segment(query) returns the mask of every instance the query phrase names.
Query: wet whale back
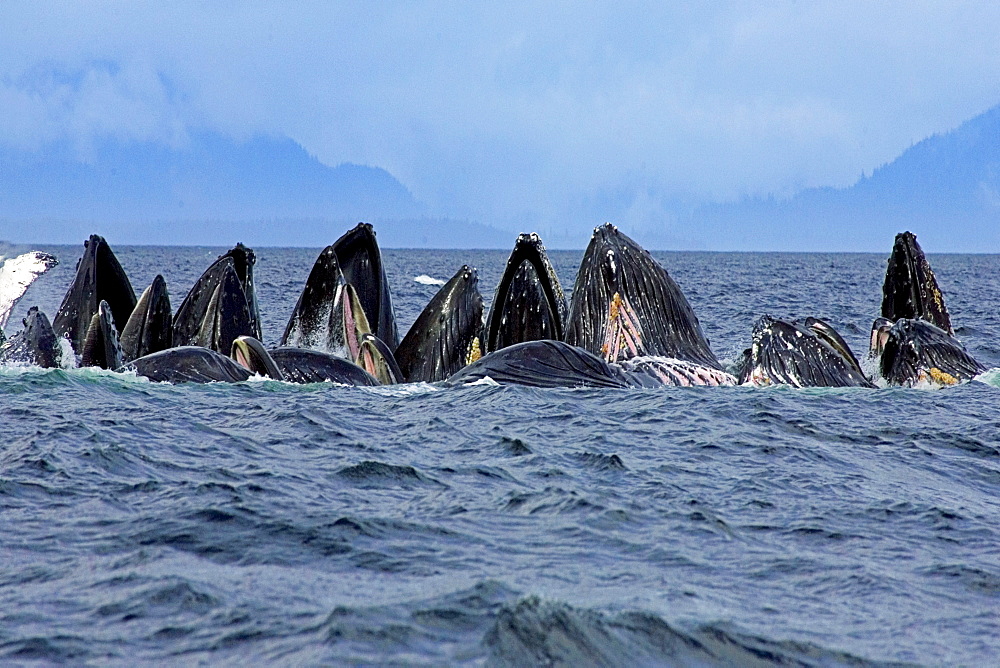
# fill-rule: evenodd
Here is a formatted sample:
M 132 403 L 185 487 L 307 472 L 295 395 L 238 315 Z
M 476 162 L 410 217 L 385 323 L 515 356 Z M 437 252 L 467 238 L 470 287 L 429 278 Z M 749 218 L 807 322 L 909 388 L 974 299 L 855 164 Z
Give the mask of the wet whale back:
M 565 297 L 558 278 L 538 235 L 534 234 L 520 234 L 494 294 L 486 325 L 485 352 L 491 352 L 516 343 L 544 339 L 563 340 L 567 312 Z
M 954 334 L 949 314 L 935 276 L 924 253 L 911 232 L 904 232 L 896 235 L 893 249 L 887 264 L 886 276 L 883 285 L 882 317 L 895 321 L 901 319 L 922 319 L 935 325 L 949 334 Z
M 346 233 L 333 244 L 340 267 L 346 282 L 354 287 L 373 332 L 393 353 L 400 342 L 388 284 L 380 252 L 372 226 L 367 223 L 359 223 L 356 227 Z
M 136 299 L 133 288 L 113 251 L 102 237 L 94 234 L 85 243 L 85 250 L 78 263 L 74 281 L 67 292 L 52 323 L 53 330 L 57 336 L 66 336 L 72 344 L 75 351 L 80 352 L 88 329 L 101 301 L 107 301 L 120 333 L 135 307 Z
M 536 340 L 512 345 L 489 354 L 459 371 L 448 379 L 448 385 L 466 384 L 484 380 L 488 378 L 500 384 L 513 384 L 544 388 L 571 387 L 591 387 L 624 388 L 636 386 L 627 373 L 586 350 L 560 341 Z
M 406 382 L 432 382 L 444 380 L 478 357 L 481 346 L 483 300 L 478 288 L 478 273 L 465 264 L 434 296 L 423 310 L 396 349 L 395 358 Z
M 608 334 L 616 318 L 627 319 L 630 325 L 630 344 L 636 344 L 617 359 L 645 355 L 671 357 L 719 369 L 721 365 L 712 351 L 692 308 L 678 286 L 663 267 L 645 250 L 609 223 L 596 229 L 584 256 L 574 284 L 565 341 L 599 355 L 605 353 Z
M 342 358 L 316 350 L 290 347 L 280 347 L 268 351 L 287 382 L 302 383 L 330 382 L 358 386 L 374 386 L 379 384 L 378 380 L 359 366 Z
M 198 383 L 219 382 L 239 382 L 247 380 L 252 373 L 228 357 L 216 351 L 196 346 L 183 346 L 171 348 L 139 358 L 126 365 L 125 370 L 134 370 L 137 375 L 143 376 L 155 382 L 183 383 L 188 382 Z

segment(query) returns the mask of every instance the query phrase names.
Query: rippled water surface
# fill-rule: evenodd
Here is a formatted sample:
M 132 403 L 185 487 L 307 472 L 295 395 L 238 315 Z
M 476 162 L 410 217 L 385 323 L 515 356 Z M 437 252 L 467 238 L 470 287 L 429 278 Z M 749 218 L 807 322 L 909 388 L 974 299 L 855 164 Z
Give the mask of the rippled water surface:
M 546 390 L 495 386 L 362 388 L 258 382 L 171 387 L 108 371 L 0 369 L 0 663 L 285 663 L 744 665 L 775 662 L 829 665 L 893 662 L 982 665 L 1000 654 L 1000 380 L 995 369 L 974 383 L 943 390 L 794 390 L 787 388 L 668 388 L 656 390 Z M 719 357 L 732 360 L 746 345 L 757 315 L 826 317 L 862 352 L 879 305 L 884 255 L 656 253 L 690 299 Z M 930 255 L 960 337 L 986 366 L 1000 367 L 1000 257 Z M 487 302 L 507 257 L 494 251 L 384 251 L 402 333 L 437 289 L 412 280 L 420 274 L 447 280 L 464 262 L 478 267 Z M 257 279 L 266 343 L 276 343 L 319 249 L 258 249 Z M 138 293 L 162 272 L 176 307 L 194 280 L 223 249 L 115 248 Z M 63 263 L 30 289 L 13 320 L 34 303 L 53 316 L 82 249 L 50 248 Z M 551 254 L 568 293 L 582 253 Z

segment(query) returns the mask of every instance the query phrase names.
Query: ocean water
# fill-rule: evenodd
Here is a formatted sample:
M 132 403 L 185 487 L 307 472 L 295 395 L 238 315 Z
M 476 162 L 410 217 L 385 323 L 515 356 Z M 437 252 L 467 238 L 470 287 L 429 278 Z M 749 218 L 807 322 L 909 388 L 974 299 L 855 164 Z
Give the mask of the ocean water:
M 497 386 L 361 388 L 272 382 L 171 386 L 104 371 L 0 368 L 0 663 L 152 664 L 715 665 L 987 664 L 1000 654 L 1000 372 L 948 389 L 667 388 L 652 390 L 547 390 Z M 654 253 L 685 291 L 720 358 L 732 360 L 746 345 L 757 316 L 825 317 L 862 353 L 879 304 L 886 254 Z M 1000 256 L 930 255 L 959 336 L 986 366 L 1000 368 Z M 402 333 L 438 288 L 413 280 L 420 275 L 446 280 L 465 262 L 477 267 L 487 302 L 504 266 L 504 251 L 387 251 L 384 256 Z M 276 343 L 319 249 L 258 249 L 256 273 L 266 343 Z M 138 293 L 162 272 L 176 307 L 201 271 L 225 248 L 115 248 Z M 82 248 L 54 247 L 62 264 L 31 287 L 7 330 L 34 304 L 54 316 Z M 568 293 L 582 252 L 554 252 L 553 261 Z

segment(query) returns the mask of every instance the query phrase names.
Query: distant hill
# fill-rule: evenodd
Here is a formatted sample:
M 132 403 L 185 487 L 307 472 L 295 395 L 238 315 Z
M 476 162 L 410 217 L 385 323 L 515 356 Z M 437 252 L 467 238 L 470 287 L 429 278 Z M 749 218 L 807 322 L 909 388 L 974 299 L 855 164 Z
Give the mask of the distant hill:
M 721 241 L 719 249 L 856 250 L 889 249 L 895 233 L 908 228 L 916 233 L 926 251 L 1000 252 L 1000 105 L 968 121 L 952 131 L 924 139 L 903 152 L 897 159 L 879 168 L 850 187 L 806 189 L 788 200 L 748 199 L 736 203 L 699 206 L 686 222 Z
M 435 218 L 385 169 L 349 164 L 326 166 L 290 138 L 261 136 L 242 141 L 208 131 L 191 134 L 181 147 L 168 147 L 160 143 L 102 140 L 81 155 L 77 147 L 55 142 L 34 153 L 0 146 L 0 240 L 76 244 L 95 231 L 119 243 L 226 245 L 236 239 L 261 246 L 324 246 L 359 221 L 374 222 L 386 247 L 511 247 L 517 231 L 541 231 L 550 248 L 582 248 L 589 238 L 589 227 L 605 221 L 600 215 L 588 222 L 538 230 L 501 231 L 484 224 Z M 886 251 L 896 231 L 913 230 L 929 252 L 1000 252 L 1000 105 L 946 133 L 926 138 L 848 188 L 805 189 L 790 199 L 754 198 L 723 204 L 674 203 L 664 215 L 671 220 L 625 230 L 649 248 L 702 248 L 718 250 Z
M 169 229 L 175 221 L 265 221 L 283 219 L 322 220 L 365 220 L 422 216 L 423 208 L 403 185 L 384 169 L 350 164 L 328 167 L 306 152 L 300 145 L 288 138 L 258 136 L 241 143 L 216 132 L 193 133 L 183 147 L 172 148 L 153 142 L 122 142 L 109 139 L 97 143 L 82 161 L 72 146 L 56 143 L 34 153 L 0 146 L 0 221 L 0 237 L 23 237 L 23 230 L 13 228 L 29 220 L 37 229 L 88 228 L 98 224 L 127 231 L 130 225 Z M 268 242 L 281 244 L 280 236 Z

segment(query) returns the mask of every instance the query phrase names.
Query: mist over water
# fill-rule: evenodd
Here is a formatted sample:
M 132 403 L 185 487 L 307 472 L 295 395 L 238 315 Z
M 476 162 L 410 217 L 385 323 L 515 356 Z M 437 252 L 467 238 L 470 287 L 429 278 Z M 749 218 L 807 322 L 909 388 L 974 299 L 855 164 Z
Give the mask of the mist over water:
M 749 665 L 776 662 L 833 665 L 891 662 L 983 664 L 1000 653 L 1000 573 L 995 552 L 1000 540 L 1000 379 L 996 370 L 967 385 L 935 391 L 910 389 L 670 388 L 651 390 L 548 390 L 495 386 L 362 388 L 255 381 L 235 385 L 169 386 L 110 371 L 0 369 L 0 657 L 4 662 L 131 663 L 236 663 L 252 659 L 283 663 Z M 886 254 L 653 253 L 683 288 L 719 358 L 732 361 L 748 343 L 757 316 L 825 317 L 861 355 L 880 304 Z M 984 365 L 1000 368 L 1000 256 L 930 255 L 959 336 Z M 507 261 L 505 251 L 387 251 L 383 253 L 402 335 L 438 288 L 420 277 L 446 280 L 465 263 L 477 267 L 487 303 Z M 266 345 L 276 345 L 319 249 L 257 249 L 256 277 Z M 175 305 L 222 249 L 115 247 L 137 293 L 162 272 Z M 55 314 L 83 247 L 49 248 L 63 263 L 32 286 L 7 326 L 10 333 L 32 304 Z M 552 252 L 551 257 L 568 294 L 582 252 Z

